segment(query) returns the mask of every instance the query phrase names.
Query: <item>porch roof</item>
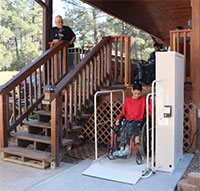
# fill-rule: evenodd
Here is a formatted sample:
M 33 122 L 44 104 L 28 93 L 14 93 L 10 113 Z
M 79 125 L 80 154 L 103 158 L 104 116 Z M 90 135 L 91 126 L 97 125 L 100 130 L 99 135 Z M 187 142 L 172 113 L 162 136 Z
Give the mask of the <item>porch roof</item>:
M 80 0 L 86 3 L 109 14 L 118 18 L 123 21 L 143 30 L 151 35 L 169 43 L 169 30 L 174 30 L 177 26 L 181 26 L 184 28 L 188 28 L 188 22 L 191 18 L 191 5 L 190 0 L 124 0 L 126 1 L 118 0 Z

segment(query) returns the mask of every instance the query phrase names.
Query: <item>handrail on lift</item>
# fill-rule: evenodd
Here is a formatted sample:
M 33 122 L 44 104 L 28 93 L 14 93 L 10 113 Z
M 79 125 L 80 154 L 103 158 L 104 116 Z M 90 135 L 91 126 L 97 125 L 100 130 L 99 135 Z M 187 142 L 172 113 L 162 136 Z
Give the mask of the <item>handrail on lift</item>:
M 124 103 L 125 95 L 124 90 L 108 90 L 104 91 L 97 91 L 94 96 L 94 113 L 95 129 L 95 160 L 99 159 L 98 158 L 97 143 L 97 125 L 99 125 L 107 122 L 111 122 L 111 127 L 113 127 L 112 107 L 112 94 L 118 92 L 122 92 L 123 99 L 123 103 Z M 97 124 L 97 119 L 96 114 L 97 110 L 96 106 L 97 108 L 96 98 L 97 100 L 97 95 L 100 94 L 107 94 L 105 93 L 110 93 L 110 101 L 111 113 L 110 117 L 111 115 L 111 120 L 109 120 L 99 124 Z M 112 131 L 111 129 L 111 133 L 112 135 Z
M 156 83 L 161 81 L 159 80 L 154 80 L 152 83 L 152 92 L 147 95 L 146 100 L 146 105 L 147 109 L 146 110 L 147 114 L 146 116 L 147 126 L 146 130 L 147 138 L 147 166 L 145 170 L 143 170 L 143 174 L 143 178 L 146 178 L 150 176 L 152 174 L 150 173 L 149 175 L 145 176 L 144 175 L 145 174 L 151 170 L 154 174 L 155 170 L 155 164 L 154 149 L 155 151 L 154 144 L 155 140 L 154 136 L 155 138 L 154 127 L 155 129 L 154 124 L 154 108 L 155 98 L 154 94 L 155 96 L 154 88 Z M 151 124 L 152 136 L 151 153 L 152 153 L 151 156 L 152 156 L 151 161 L 151 167 L 150 169 L 149 160 L 149 104 L 148 106 L 150 95 L 152 98 L 152 106 L 151 104 L 152 110 L 152 117 Z

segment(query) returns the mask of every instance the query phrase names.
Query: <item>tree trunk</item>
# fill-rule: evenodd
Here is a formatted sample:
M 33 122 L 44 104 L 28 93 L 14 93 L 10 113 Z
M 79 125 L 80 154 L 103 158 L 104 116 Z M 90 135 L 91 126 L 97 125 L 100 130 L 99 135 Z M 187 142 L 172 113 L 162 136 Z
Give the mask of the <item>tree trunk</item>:
M 95 46 L 98 42 L 97 29 L 97 24 L 96 20 L 97 18 L 96 11 L 94 8 L 92 11 L 93 19 L 93 23 L 94 29 L 93 27 L 94 31 L 94 38 Z
M 18 61 L 19 59 L 19 55 L 18 44 L 16 36 L 14 39 L 15 40 L 16 52 L 16 57 Z
M 133 51 L 135 52 L 133 52 L 135 56 L 135 59 L 138 59 L 138 57 L 136 45 L 136 41 L 134 40 L 133 47 Z M 134 31 L 132 31 L 132 35 L 134 39 L 135 39 L 136 35 L 135 35 Z

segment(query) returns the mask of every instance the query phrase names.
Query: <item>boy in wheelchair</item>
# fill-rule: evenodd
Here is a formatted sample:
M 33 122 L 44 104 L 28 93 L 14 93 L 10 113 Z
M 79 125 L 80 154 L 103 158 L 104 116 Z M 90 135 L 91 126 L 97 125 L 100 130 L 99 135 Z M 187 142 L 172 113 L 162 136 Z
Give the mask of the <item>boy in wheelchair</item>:
M 122 120 L 123 117 L 125 117 L 125 120 L 123 120 L 120 130 L 120 149 L 116 151 L 113 152 L 113 156 L 120 157 L 124 157 L 129 155 L 131 138 L 134 133 L 134 136 L 138 136 L 141 129 L 143 120 L 145 116 L 146 104 L 146 98 L 141 96 L 142 91 L 142 87 L 140 83 L 137 82 L 133 84 L 132 93 L 132 97 L 128 97 L 126 98 L 120 114 L 117 120 L 116 121 L 115 125 L 118 126 Z

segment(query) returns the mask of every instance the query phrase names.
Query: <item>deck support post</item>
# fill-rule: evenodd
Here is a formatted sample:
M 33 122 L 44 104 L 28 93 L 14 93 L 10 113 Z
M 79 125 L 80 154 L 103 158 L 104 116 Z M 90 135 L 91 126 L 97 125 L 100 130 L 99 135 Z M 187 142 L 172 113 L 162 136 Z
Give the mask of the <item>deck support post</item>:
M 51 103 L 51 154 L 52 156 L 55 160 L 55 165 L 58 166 L 59 166 L 59 149 L 61 137 L 60 138 L 61 133 L 62 119 L 62 105 L 61 92 Z
M 200 81 L 200 40 L 200 1 L 198 0 L 192 0 L 192 26 L 191 49 L 191 66 L 192 64 L 191 71 L 191 77 L 193 89 L 192 92 L 192 102 L 196 105 L 197 109 L 200 107 L 200 85 L 199 87 Z
M 8 101 L 8 96 L 7 96 L 4 94 L 0 94 L 0 147 L 7 147 L 8 145 L 8 128 L 9 124 L 8 119 L 9 114 L 8 105 L 9 104 Z

